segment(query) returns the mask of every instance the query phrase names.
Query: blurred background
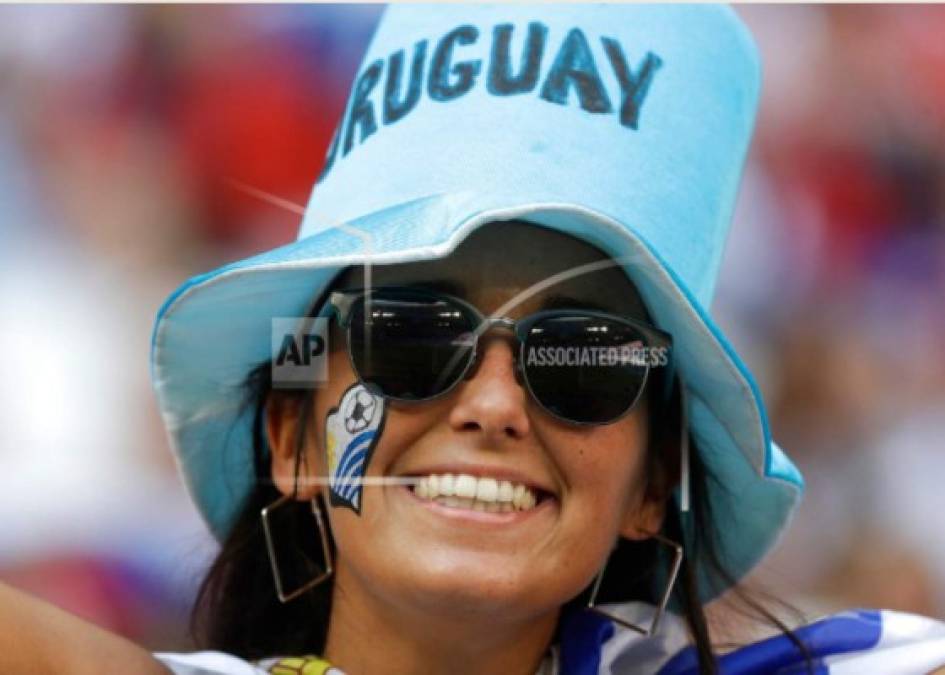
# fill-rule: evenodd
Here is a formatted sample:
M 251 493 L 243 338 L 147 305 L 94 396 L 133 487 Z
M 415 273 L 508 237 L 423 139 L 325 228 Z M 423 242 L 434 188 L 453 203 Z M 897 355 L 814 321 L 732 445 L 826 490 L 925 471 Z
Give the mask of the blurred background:
M 214 548 L 180 485 L 149 386 L 148 355 L 152 321 L 164 297 L 192 274 L 294 239 L 299 217 L 234 189 L 235 180 L 304 205 L 380 10 L 379 6 L 138 6 L 0 6 L 0 476 L 0 578 L 157 650 L 189 650 L 185 621 L 197 582 Z M 791 6 L 739 6 L 761 49 L 766 73 L 760 115 L 713 312 L 758 379 L 769 408 L 774 439 L 793 456 L 809 481 L 806 500 L 780 546 L 754 578 L 812 616 L 855 605 L 894 608 L 945 617 L 945 369 L 945 6 Z

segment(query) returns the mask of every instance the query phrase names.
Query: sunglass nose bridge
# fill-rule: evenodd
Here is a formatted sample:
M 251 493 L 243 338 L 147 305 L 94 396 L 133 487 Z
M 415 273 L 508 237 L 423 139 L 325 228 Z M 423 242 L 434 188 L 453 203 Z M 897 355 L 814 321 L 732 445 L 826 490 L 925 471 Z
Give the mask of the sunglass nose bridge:
M 506 329 L 514 333 L 516 329 L 516 321 L 508 317 L 493 317 L 484 317 L 481 322 L 470 337 L 477 341 L 484 335 L 495 327 Z
M 508 329 L 514 331 L 516 323 L 514 320 L 508 317 L 489 317 L 484 320 L 484 324 L 488 324 L 490 328 L 496 326 Z
M 480 338 L 494 327 L 506 329 L 514 334 L 516 330 L 516 321 L 508 317 L 497 317 L 491 316 L 484 318 L 473 334 L 469 335 L 470 342 L 477 344 Z M 520 386 L 525 387 L 523 368 L 519 354 L 519 350 L 512 348 L 513 370 L 517 382 Z M 473 360 L 463 377 L 464 380 L 468 380 L 475 376 L 481 361 L 481 355 L 478 349 L 474 348 Z
M 524 369 L 520 353 L 520 349 L 513 349 L 512 352 L 514 375 L 519 386 L 525 388 Z M 483 322 L 490 324 L 490 327 L 497 326 L 508 330 L 514 333 L 516 332 L 516 321 L 508 317 L 489 317 Z

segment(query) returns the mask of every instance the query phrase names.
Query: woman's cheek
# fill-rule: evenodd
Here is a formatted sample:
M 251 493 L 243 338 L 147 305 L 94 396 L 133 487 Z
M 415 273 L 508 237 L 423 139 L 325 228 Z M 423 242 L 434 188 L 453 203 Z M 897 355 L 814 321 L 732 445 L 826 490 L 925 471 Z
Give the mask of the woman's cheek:
M 567 489 L 564 497 L 579 502 L 571 505 L 579 508 L 585 520 L 592 517 L 596 526 L 607 525 L 608 535 L 611 529 L 616 533 L 625 510 L 631 505 L 637 502 L 645 484 L 644 468 L 645 440 L 638 432 L 637 425 L 620 424 L 596 429 L 571 440 L 566 446 L 570 449 L 560 456 Z

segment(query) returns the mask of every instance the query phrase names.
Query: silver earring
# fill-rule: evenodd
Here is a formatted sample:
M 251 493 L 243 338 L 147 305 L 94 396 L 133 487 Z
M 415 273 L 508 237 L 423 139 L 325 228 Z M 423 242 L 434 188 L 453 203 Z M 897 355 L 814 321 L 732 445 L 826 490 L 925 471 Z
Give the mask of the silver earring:
M 597 595 L 601 585 L 607 564 L 605 563 L 594 584 L 587 608 L 592 611 L 605 617 L 624 627 L 638 632 L 645 636 L 653 635 L 657 630 L 660 620 L 664 613 L 681 566 L 683 555 L 683 549 L 680 544 L 659 534 L 653 533 L 653 538 L 663 544 L 672 548 L 674 552 L 668 582 L 657 607 L 651 624 L 648 629 L 631 623 L 620 617 L 604 610 L 596 606 Z
M 290 495 L 285 495 L 261 510 L 262 523 L 277 596 L 282 603 L 286 603 L 327 580 L 333 573 L 333 568 L 330 551 L 327 530 L 321 508 L 316 497 L 312 497 L 311 504 L 312 511 L 315 518 L 325 563 L 325 570 L 301 586 L 288 593 L 284 591 L 269 522 L 269 514 L 293 499 Z
M 688 425 L 687 394 L 685 387 L 680 378 L 678 384 L 680 392 L 681 423 L 680 456 L 680 505 L 679 509 L 681 513 L 688 513 L 690 509 L 690 451 Z

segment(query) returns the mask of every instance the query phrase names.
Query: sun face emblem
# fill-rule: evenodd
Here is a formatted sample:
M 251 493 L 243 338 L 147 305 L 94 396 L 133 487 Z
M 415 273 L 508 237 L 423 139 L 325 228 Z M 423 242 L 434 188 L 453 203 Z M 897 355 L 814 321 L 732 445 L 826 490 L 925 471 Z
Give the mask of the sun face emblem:
M 344 412 L 345 427 L 349 434 L 354 434 L 369 427 L 373 419 L 375 412 L 376 404 L 373 396 L 365 390 L 361 390 L 347 402 L 346 408 Z

